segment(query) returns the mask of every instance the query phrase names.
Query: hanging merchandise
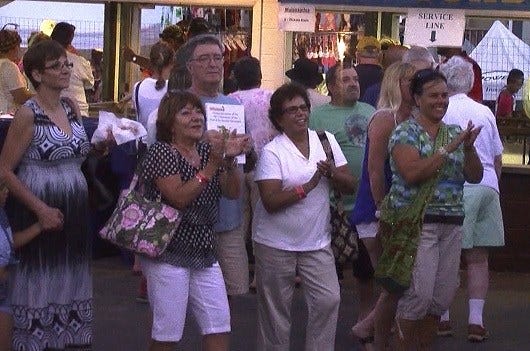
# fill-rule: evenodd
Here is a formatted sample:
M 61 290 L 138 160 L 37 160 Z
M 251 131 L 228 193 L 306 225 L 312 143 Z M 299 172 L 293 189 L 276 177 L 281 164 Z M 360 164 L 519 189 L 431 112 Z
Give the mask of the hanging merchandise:
M 301 57 L 305 57 L 318 64 L 320 72 L 325 73 L 339 61 L 353 58 L 353 49 L 359 37 L 364 36 L 364 14 L 354 14 L 327 12 L 319 12 L 315 14 L 316 21 L 314 33 L 306 32 L 294 32 L 293 41 L 293 61 Z

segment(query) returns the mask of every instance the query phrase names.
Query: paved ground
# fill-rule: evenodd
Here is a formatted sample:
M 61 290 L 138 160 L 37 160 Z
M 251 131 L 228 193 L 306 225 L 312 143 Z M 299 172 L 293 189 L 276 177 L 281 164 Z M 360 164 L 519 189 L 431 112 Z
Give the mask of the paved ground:
M 150 326 L 148 305 L 135 302 L 138 280 L 122 262 L 118 256 L 95 260 L 94 266 L 95 317 L 94 351 L 142 351 L 147 350 Z M 435 351 L 445 350 L 516 351 L 530 350 L 530 274 L 494 273 L 491 280 L 490 294 L 486 306 L 485 321 L 492 335 L 486 343 L 474 344 L 466 342 L 467 316 L 467 308 L 463 290 L 459 288 L 458 295 L 451 310 L 456 336 L 449 338 L 441 338 L 436 341 Z M 256 295 L 249 294 L 232 299 L 232 324 L 231 351 L 255 351 Z M 356 318 L 355 296 L 350 272 L 346 272 L 346 277 L 341 294 L 342 299 L 336 338 L 336 351 L 353 351 L 362 349 L 349 337 L 349 330 Z M 294 321 L 292 333 L 292 351 L 303 350 L 305 308 L 301 293 L 297 292 L 293 308 Z M 187 351 L 200 351 L 200 339 L 191 317 L 178 350 Z

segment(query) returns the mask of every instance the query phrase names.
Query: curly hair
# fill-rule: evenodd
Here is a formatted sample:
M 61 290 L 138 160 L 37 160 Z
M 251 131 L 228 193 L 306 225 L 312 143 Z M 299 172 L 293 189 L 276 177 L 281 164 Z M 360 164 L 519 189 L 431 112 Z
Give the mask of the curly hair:
M 270 102 L 270 107 L 268 115 L 270 120 L 273 125 L 278 131 L 283 132 L 283 130 L 280 125 L 278 121 L 283 114 L 283 104 L 288 101 L 300 96 L 308 107 L 310 112 L 311 105 L 306 89 L 301 85 L 297 83 L 288 83 L 281 86 L 275 91 L 271 97 Z
M 20 36 L 17 31 L 5 29 L 1 29 L 3 30 L 0 30 L 0 54 L 5 54 L 12 50 L 14 48 L 21 44 L 22 41 Z

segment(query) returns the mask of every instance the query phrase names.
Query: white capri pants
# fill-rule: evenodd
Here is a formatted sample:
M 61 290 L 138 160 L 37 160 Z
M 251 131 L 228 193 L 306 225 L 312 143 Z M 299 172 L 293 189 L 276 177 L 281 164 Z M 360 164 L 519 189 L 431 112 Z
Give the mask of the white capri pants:
M 221 270 L 217 262 L 211 267 L 199 269 L 194 269 L 178 267 L 147 258 L 141 256 L 140 261 L 143 273 L 147 280 L 148 296 L 149 302 L 153 312 L 152 339 L 157 341 L 172 342 L 178 342 L 182 337 L 186 316 L 186 312 L 188 305 L 196 320 L 202 335 L 230 332 L 230 314 L 226 290 Z

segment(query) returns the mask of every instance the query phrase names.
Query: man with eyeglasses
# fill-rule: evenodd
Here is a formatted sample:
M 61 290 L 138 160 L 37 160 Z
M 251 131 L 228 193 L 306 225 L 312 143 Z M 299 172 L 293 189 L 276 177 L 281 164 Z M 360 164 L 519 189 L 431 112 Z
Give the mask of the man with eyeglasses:
M 222 197 L 220 203 L 218 221 L 214 228 L 218 235 L 217 252 L 219 261 L 224 277 L 228 295 L 235 295 L 247 293 L 249 288 L 248 269 L 248 259 L 246 251 L 244 227 L 242 223 L 242 199 L 232 200 Z M 234 105 L 241 105 L 238 101 L 232 97 L 226 96 L 220 93 L 221 84 L 223 77 L 223 63 L 224 59 L 223 52 L 223 46 L 216 36 L 206 34 L 193 37 L 182 47 L 182 56 L 185 60 L 191 81 L 190 91 L 200 97 L 202 103 L 212 103 Z M 176 77 L 171 77 L 168 87 L 172 89 L 172 85 Z M 243 167 L 239 166 L 240 172 L 243 173 Z
M 309 125 L 312 130 L 326 130 L 334 135 L 342 150 L 348 162 L 348 166 L 356 179 L 360 178 L 369 121 L 375 110 L 371 105 L 358 101 L 360 96 L 359 77 L 355 69 L 350 63 L 344 62 L 336 65 L 329 69 L 326 75 L 326 84 L 331 97 L 331 102 L 313 109 L 311 113 Z M 353 274 L 356 281 L 360 299 L 359 304 L 360 309 L 359 320 L 369 313 L 372 307 L 373 293 L 373 269 L 371 265 L 370 258 L 361 240 L 358 240 L 359 254 L 353 265 Z M 344 209 L 348 212 L 352 212 L 355 201 L 355 195 L 343 195 Z M 337 266 L 339 279 L 342 279 L 342 267 Z

